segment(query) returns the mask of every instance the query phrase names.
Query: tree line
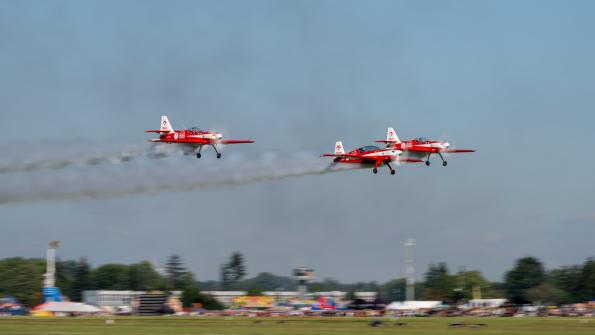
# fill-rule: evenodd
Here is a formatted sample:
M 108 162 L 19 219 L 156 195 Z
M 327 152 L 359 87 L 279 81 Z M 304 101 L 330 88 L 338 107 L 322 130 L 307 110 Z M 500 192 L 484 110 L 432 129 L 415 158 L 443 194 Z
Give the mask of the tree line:
M 83 301 L 83 291 L 88 290 L 173 291 L 178 290 L 182 291 L 182 304 L 187 307 L 199 302 L 205 307 L 211 309 L 219 309 L 223 307 L 209 296 L 205 296 L 201 294 L 194 274 L 186 269 L 180 256 L 174 255 L 167 260 L 164 270 L 160 271 L 150 262 L 146 261 L 127 265 L 111 263 L 92 268 L 86 259 L 59 261 L 56 262 L 56 286 L 61 289 L 63 295 L 72 301 Z M 42 302 L 42 281 L 46 264 L 44 259 L 27 259 L 18 257 L 0 260 L 0 296 L 7 294 L 13 296 L 26 306 L 31 307 Z
M 210 309 L 222 308 L 212 297 L 202 295 L 199 291 L 212 290 L 238 290 L 247 291 L 249 295 L 261 295 L 263 291 L 296 290 L 298 286 L 290 276 L 280 276 L 265 272 L 246 279 L 247 272 L 244 258 L 240 252 L 234 252 L 228 261 L 220 266 L 220 280 L 197 281 L 193 273 L 187 270 L 181 257 L 177 255 L 169 257 L 163 270 L 158 270 L 152 263 L 145 261 L 132 264 L 105 264 L 92 268 L 86 259 L 60 261 L 56 262 L 56 284 L 71 301 L 81 301 L 83 290 L 117 290 L 162 291 L 181 290 L 184 307 L 198 302 Z M 448 303 L 460 303 L 480 294 L 484 298 L 506 298 L 514 304 L 536 303 L 543 304 L 558 304 L 589 301 L 595 298 L 595 258 L 589 258 L 583 264 L 561 267 L 547 271 L 540 260 L 532 257 L 525 257 L 517 260 L 512 268 L 506 272 L 502 282 L 490 282 L 482 276 L 481 272 L 460 270 L 452 274 L 445 263 L 430 264 L 421 282 L 416 283 L 415 294 L 417 300 L 439 300 Z M 9 294 L 14 296 L 27 306 L 32 306 L 41 302 L 42 277 L 45 270 L 45 259 L 6 258 L 0 261 L 0 295 Z M 404 278 L 397 278 L 384 283 L 370 282 L 342 283 L 334 279 L 328 278 L 308 284 L 311 292 L 338 290 L 348 292 L 351 299 L 357 291 L 376 291 L 380 299 L 387 301 L 405 301 L 406 286 Z

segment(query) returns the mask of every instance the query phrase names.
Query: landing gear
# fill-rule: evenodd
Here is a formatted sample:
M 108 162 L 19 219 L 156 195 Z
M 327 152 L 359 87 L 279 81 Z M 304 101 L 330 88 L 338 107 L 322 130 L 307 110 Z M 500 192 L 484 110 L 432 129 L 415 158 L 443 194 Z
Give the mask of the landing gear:
M 430 162 L 428 159 L 426 162 L 425 160 L 425 165 L 428 166 L 430 166 Z
M 202 158 L 201 157 L 201 153 L 196 153 L 197 160 L 198 159 Z
M 376 161 L 373 167 L 372 173 L 373 172 L 375 174 L 377 174 L 378 170 L 377 168 L 383 163 L 380 161 Z
M 443 166 L 447 166 L 447 163 L 444 159 L 441 153 L 439 152 L 438 154 L 442 160 L 442 164 Z
M 218 160 L 219 159 L 221 158 L 221 153 L 219 153 L 215 145 L 211 145 L 214 150 L 217 154 L 216 156 Z
M 396 173 L 396 172 L 389 163 L 386 163 L 387 166 L 390 170 L 390 174 L 393 175 Z

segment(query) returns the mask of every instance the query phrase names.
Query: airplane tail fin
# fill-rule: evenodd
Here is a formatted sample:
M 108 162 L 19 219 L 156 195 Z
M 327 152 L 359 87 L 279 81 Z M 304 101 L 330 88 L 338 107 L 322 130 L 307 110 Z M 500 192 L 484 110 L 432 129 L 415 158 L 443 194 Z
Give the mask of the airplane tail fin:
M 337 141 L 335 147 L 334 154 L 342 155 L 345 154 L 344 148 L 342 143 L 341 141 Z
M 387 140 L 386 138 L 387 143 L 399 143 L 401 142 L 397 135 L 395 131 L 392 127 L 389 127 L 387 131 Z
M 174 131 L 173 128 L 170 123 L 168 117 L 164 115 L 165 116 L 161 116 L 161 120 L 160 131 L 163 132 L 170 132 L 170 133 Z
M 388 146 L 394 144 L 401 143 L 401 142 L 397 135 L 395 131 L 392 127 L 389 127 L 387 131 L 387 135 L 386 140 L 376 140 L 375 142 L 388 144 L 386 145 Z

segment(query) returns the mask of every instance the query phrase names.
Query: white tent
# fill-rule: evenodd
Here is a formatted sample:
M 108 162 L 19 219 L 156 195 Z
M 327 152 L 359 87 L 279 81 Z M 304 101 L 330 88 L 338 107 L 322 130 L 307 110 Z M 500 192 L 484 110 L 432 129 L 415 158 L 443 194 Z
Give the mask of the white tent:
M 39 310 L 43 311 L 61 313 L 97 313 L 102 311 L 94 306 L 82 303 L 74 302 L 49 302 L 43 304 L 36 307 L 35 310 Z
M 386 306 L 386 310 L 407 310 L 411 311 L 413 310 L 428 309 L 432 309 L 437 307 L 441 305 L 441 301 L 405 301 L 401 302 L 393 302 Z

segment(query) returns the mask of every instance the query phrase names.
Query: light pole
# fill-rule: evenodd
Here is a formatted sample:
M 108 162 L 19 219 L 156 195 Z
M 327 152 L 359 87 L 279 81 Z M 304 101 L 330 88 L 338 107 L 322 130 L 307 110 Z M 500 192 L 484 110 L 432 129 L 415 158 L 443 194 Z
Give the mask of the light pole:
M 406 260 L 406 301 L 415 301 L 415 281 L 414 258 L 414 248 L 416 244 L 415 239 L 409 238 L 404 244 L 405 248 Z

